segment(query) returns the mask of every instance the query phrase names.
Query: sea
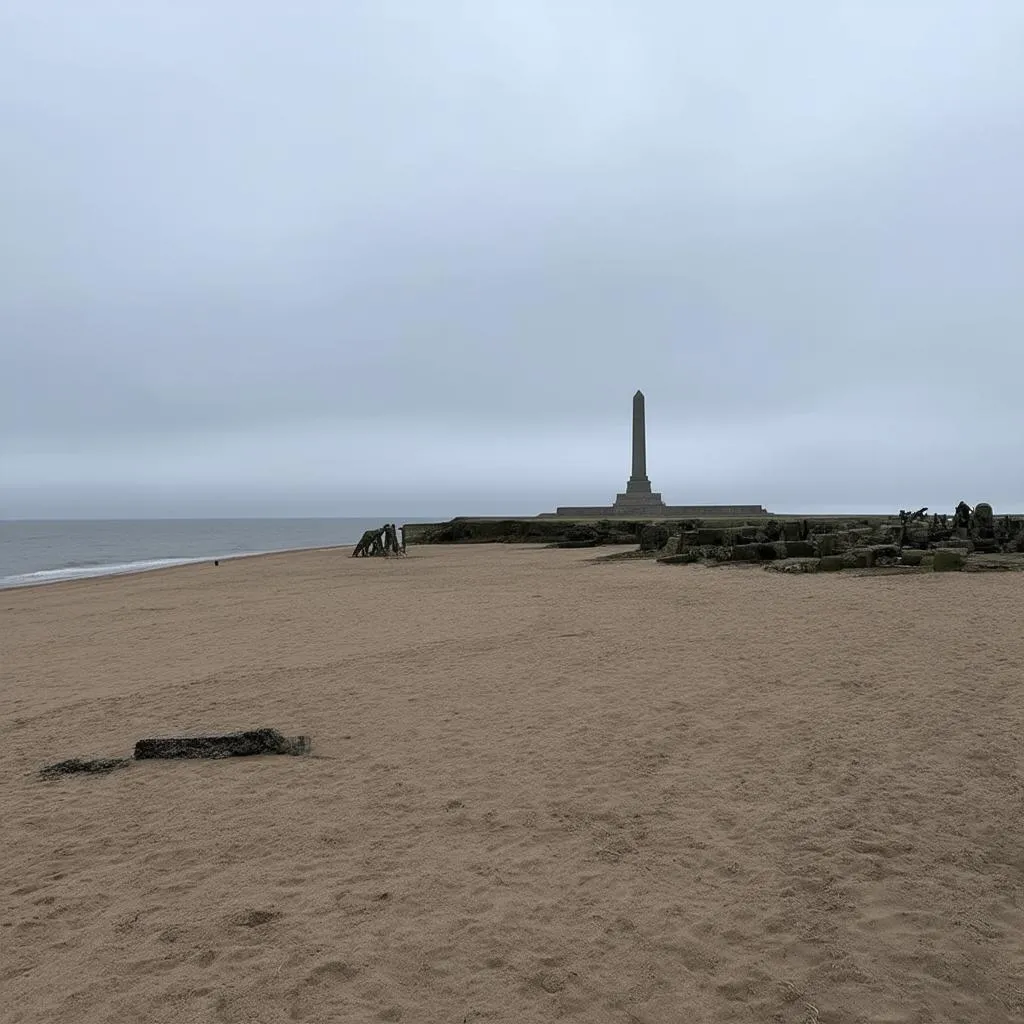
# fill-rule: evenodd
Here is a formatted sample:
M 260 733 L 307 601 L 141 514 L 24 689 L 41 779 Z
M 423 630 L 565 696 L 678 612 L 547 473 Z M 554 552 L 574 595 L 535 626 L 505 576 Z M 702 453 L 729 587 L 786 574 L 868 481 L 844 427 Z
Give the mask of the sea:
M 245 518 L 239 519 L 52 520 L 0 520 L 0 589 L 84 578 L 139 572 L 170 566 L 270 552 L 356 544 L 365 530 L 382 527 L 385 519 L 337 518 L 287 518 L 265 519 Z

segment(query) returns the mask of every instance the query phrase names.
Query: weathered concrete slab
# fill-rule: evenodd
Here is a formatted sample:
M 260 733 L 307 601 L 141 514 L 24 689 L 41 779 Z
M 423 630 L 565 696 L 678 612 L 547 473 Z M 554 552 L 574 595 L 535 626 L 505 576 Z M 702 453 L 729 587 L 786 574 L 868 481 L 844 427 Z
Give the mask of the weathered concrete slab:
M 309 752 L 311 744 L 310 737 L 306 736 L 287 738 L 275 729 L 258 729 L 236 733 L 204 736 L 149 738 L 140 740 L 135 744 L 134 756 L 136 760 L 153 759 L 171 759 L 220 758 L 274 754 L 283 755 L 301 755 Z
M 43 767 L 39 773 L 43 778 L 50 779 L 72 774 L 86 773 L 91 774 L 106 774 L 131 764 L 131 758 L 108 758 L 86 759 L 72 758 Z

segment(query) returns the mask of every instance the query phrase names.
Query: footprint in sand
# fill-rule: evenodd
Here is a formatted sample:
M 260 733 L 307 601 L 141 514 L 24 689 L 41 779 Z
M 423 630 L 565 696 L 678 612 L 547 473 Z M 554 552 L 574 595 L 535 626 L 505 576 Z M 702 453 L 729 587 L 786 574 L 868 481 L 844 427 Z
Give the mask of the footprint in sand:
M 359 968 L 342 961 L 328 961 L 313 968 L 307 978 L 308 982 L 323 984 L 333 982 L 349 982 L 359 974 Z
M 247 909 L 231 918 L 231 923 L 236 926 L 245 927 L 256 927 L 264 925 L 276 920 L 282 916 L 279 911 L 264 909 L 247 908 Z

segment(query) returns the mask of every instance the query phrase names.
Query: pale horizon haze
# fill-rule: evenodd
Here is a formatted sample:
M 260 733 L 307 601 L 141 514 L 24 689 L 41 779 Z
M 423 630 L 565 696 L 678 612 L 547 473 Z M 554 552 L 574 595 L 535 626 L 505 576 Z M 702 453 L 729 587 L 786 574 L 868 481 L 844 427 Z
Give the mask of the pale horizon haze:
M 234 2 L 5 0 L 0 14 L 0 518 L 530 514 L 565 505 L 608 505 L 629 477 L 631 395 L 645 392 L 649 478 L 668 504 L 761 503 L 773 511 L 889 511 L 990 501 L 997 513 L 1024 511 L 1024 6 L 1007 0 L 717 3 L 490 0 L 305 2 L 288 7 Z

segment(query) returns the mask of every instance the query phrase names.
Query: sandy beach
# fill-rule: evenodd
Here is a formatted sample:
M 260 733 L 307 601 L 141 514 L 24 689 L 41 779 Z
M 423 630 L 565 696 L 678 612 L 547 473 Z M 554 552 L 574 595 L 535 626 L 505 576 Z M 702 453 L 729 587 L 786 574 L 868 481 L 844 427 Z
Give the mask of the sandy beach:
M 407 559 L 350 559 L 346 550 L 268 556 L 0 593 L 0 715 L 4 770 L 0 878 L 0 1019 L 6 1024 L 142 1022 L 654 1022 L 780 1021 L 791 1024 L 1024 1021 L 1024 790 L 1022 774 L 1024 574 L 948 574 L 870 578 L 841 574 L 787 576 L 751 568 L 664 567 L 645 561 L 593 564 L 593 552 L 498 546 L 411 548 Z M 139 763 L 110 775 L 39 780 L 38 767 L 70 756 L 126 756 L 141 736 L 264 727 L 313 736 L 311 756 Z

